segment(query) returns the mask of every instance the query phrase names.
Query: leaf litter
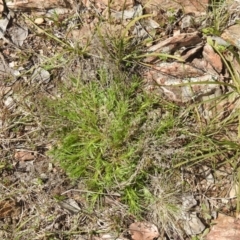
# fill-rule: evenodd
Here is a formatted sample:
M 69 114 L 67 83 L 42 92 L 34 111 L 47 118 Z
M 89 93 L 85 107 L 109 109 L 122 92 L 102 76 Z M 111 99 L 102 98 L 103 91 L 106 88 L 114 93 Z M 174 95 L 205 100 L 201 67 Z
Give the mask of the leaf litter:
M 95 24 L 98 20 L 94 15 L 97 8 L 97 14 L 107 15 L 103 11 L 107 9 L 108 2 L 98 0 L 95 5 L 88 1 L 84 1 L 82 7 L 76 3 L 70 3 L 62 8 L 56 8 L 56 1 L 48 1 L 48 10 L 33 1 L 27 3 L 21 2 L 8 3 L 9 8 L 3 10 L 3 17 L 0 21 L 1 54 L 0 71 L 1 88 L 12 88 L 4 93 L 5 97 L 1 103 L 1 155 L 2 161 L 0 166 L 1 176 L 4 181 L 0 186 L 1 195 L 0 208 L 0 224 L 1 228 L 0 235 L 3 240 L 21 236 L 21 231 L 17 232 L 15 226 L 19 226 L 23 229 L 31 228 L 31 221 L 38 226 L 38 231 L 31 231 L 26 235 L 26 239 L 33 237 L 44 240 L 48 233 L 56 239 L 65 239 L 65 233 L 78 232 L 70 239 L 116 239 L 109 231 L 113 229 L 106 228 L 104 234 L 92 234 L 91 230 L 97 232 L 100 228 L 94 219 L 99 219 L 104 212 L 100 210 L 94 214 L 86 212 L 87 204 L 81 194 L 70 190 L 77 188 L 59 167 L 51 164 L 45 153 L 49 148 L 49 142 L 46 143 L 44 127 L 38 114 L 37 98 L 54 95 L 54 90 L 57 83 L 52 79 L 59 79 L 65 82 L 68 75 L 76 72 L 78 67 L 89 74 L 95 75 L 95 64 L 99 67 L 99 63 L 95 60 L 84 59 L 80 62 L 76 59 L 70 60 L 71 65 L 63 67 L 67 55 L 60 56 L 55 60 L 58 67 L 51 67 L 51 62 L 47 62 L 49 70 L 42 68 L 42 57 L 51 57 L 59 53 L 59 45 L 46 38 L 46 32 L 50 27 L 61 42 L 72 31 L 71 27 L 72 21 L 79 22 L 78 13 L 75 20 L 69 20 L 69 16 L 79 8 L 84 12 L 87 20 L 86 26 L 92 24 L 89 37 Z M 216 97 L 216 92 L 220 92 L 220 96 L 225 92 L 231 93 L 233 89 L 226 84 L 231 84 L 228 73 L 228 69 L 222 64 L 222 60 L 214 50 L 217 45 L 207 43 L 198 30 L 192 23 L 192 18 L 187 15 L 176 19 L 169 30 L 163 33 L 170 19 L 167 11 L 162 9 L 165 20 L 160 21 L 149 19 L 144 22 L 137 21 L 134 27 L 127 34 L 131 34 L 140 39 L 152 38 L 161 35 L 159 43 L 150 41 L 142 53 L 143 57 L 143 63 L 152 67 L 142 69 L 142 74 L 145 78 L 146 91 L 160 90 L 160 95 L 180 105 L 185 105 L 206 98 Z M 207 199 L 208 203 L 221 209 L 227 213 L 231 212 L 232 197 L 226 200 L 228 204 L 224 205 L 221 201 L 226 196 L 223 189 L 217 188 L 218 181 L 228 187 L 230 183 L 227 179 L 223 180 L 224 173 L 219 170 L 214 177 L 211 173 L 211 181 L 207 178 L 201 169 L 186 168 L 184 175 L 188 182 L 197 181 L 199 185 L 192 189 L 196 196 L 186 197 L 181 200 L 179 206 L 182 210 L 182 217 L 177 220 L 183 224 L 179 228 L 184 230 L 183 237 L 201 234 L 210 224 L 209 220 L 201 221 L 203 217 L 199 207 L 200 202 Z M 104 222 L 111 227 L 112 216 L 108 212 L 115 211 L 121 211 L 126 214 L 121 223 L 121 231 L 117 239 L 149 240 L 171 238 L 171 234 L 177 239 L 181 237 L 172 229 L 168 232 L 163 228 L 148 222 L 138 222 L 136 218 L 132 218 L 117 199 L 112 197 L 114 203 L 109 207 L 105 206 Z M 141 16 L 144 4 L 134 6 L 133 2 L 128 1 L 125 10 L 123 1 L 111 6 L 110 14 L 116 22 L 129 21 L 133 18 Z M 199 111 L 200 117 L 207 121 L 223 116 L 223 108 L 215 109 L 210 104 L 204 103 Z M 21 13 L 29 9 L 34 10 L 28 14 L 29 19 L 41 10 L 41 20 L 35 21 L 36 25 L 41 25 L 43 31 L 35 33 L 36 26 L 28 23 Z M 232 225 L 223 226 L 219 221 L 213 229 L 207 239 L 220 238 L 221 232 L 232 231 Z M 182 60 L 163 63 L 159 62 L 159 56 L 153 54 L 171 54 Z M 238 98 L 219 99 L 219 106 L 230 106 L 238 104 Z M 168 158 L 180 150 L 175 148 L 169 148 L 162 153 Z M 228 32 L 224 32 L 223 39 L 228 39 L 226 34 L 234 36 L 236 30 L 230 27 Z M 159 161 L 159 150 L 152 150 L 153 158 Z M 200 82 L 214 81 L 213 88 L 209 88 Z M 198 179 L 189 177 L 192 170 L 198 175 Z M 218 192 L 219 201 L 210 198 Z M 90 56 L 96 54 L 96 47 L 93 46 Z M 197 83 L 195 87 L 187 85 L 188 81 Z M 239 47 L 235 39 L 231 40 L 232 45 Z M 178 24 L 184 33 L 177 33 Z M 93 40 L 94 46 L 99 40 L 96 36 Z M 146 11 L 153 12 L 153 8 L 148 7 Z M 76 36 L 73 40 L 67 37 L 67 41 L 76 41 Z M 231 219 L 231 223 L 237 224 L 237 220 Z M 227 165 L 226 169 L 231 172 L 231 166 Z M 237 239 L 234 234 L 228 239 Z M 64 27 L 56 26 L 60 21 Z M 233 131 L 231 138 L 237 138 Z M 199 192 L 206 192 L 203 198 Z M 225 231 L 216 230 L 218 226 Z M 80 70 L 79 75 L 86 76 Z M 94 14 L 88 12 L 91 8 Z M 68 191 L 66 196 L 61 194 Z M 151 148 L 157 147 L 152 144 Z M 34 82 L 39 83 L 34 86 Z M 17 162 L 13 162 L 14 157 Z

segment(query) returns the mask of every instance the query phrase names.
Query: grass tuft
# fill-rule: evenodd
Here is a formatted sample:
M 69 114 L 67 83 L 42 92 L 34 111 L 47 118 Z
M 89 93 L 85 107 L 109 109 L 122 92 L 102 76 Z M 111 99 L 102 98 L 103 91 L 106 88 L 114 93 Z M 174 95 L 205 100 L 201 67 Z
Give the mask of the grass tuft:
M 71 91 L 67 89 L 63 88 L 63 97 L 51 102 L 52 112 L 51 120 L 57 124 L 53 127 L 53 134 L 57 134 L 59 140 L 58 144 L 50 153 L 59 163 L 72 180 L 84 179 L 85 183 L 89 190 L 100 194 L 118 190 L 124 194 L 123 199 L 129 203 L 130 208 L 134 211 L 140 208 L 143 195 L 142 190 L 145 185 L 145 181 L 147 177 L 147 164 L 140 158 L 143 151 L 145 137 L 155 131 L 154 129 L 147 133 L 142 130 L 142 126 L 146 123 L 148 113 L 156 102 L 152 98 L 141 91 L 139 78 L 134 77 L 125 82 L 115 77 L 114 81 L 109 82 L 104 71 L 99 71 L 100 80 L 85 83 L 77 79 L 73 79 L 73 87 Z

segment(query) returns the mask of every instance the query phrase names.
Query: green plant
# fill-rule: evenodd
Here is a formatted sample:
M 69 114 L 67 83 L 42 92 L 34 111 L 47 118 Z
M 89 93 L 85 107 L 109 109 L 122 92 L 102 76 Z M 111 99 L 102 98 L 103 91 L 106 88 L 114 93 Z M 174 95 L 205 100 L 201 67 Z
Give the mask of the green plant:
M 63 89 L 63 98 L 51 102 L 52 119 L 48 119 L 57 123 L 52 130 L 54 134 L 58 133 L 59 143 L 50 153 L 73 180 L 83 179 L 89 190 L 98 194 L 107 193 L 116 190 L 123 191 L 124 197 L 123 197 L 134 211 L 142 205 L 138 203 L 143 196 L 141 190 L 148 175 L 147 165 L 141 158 L 141 153 L 143 150 L 144 137 L 152 132 L 145 132 L 140 128 L 147 121 L 147 114 L 152 108 L 156 101 L 140 91 L 140 81 L 136 78 L 123 82 L 122 79 L 115 78 L 113 82 L 109 80 L 104 70 L 99 70 L 99 80 L 84 82 L 79 79 L 72 79 L 73 83 L 73 87 L 71 91 Z
M 67 86 L 63 85 L 58 90 L 60 97 L 45 102 L 42 125 L 48 130 L 50 140 L 57 140 L 57 142 L 49 153 L 75 183 L 79 181 L 86 187 L 87 197 L 92 206 L 106 194 L 112 195 L 116 192 L 120 194 L 121 201 L 129 207 L 130 212 L 141 218 L 145 217 L 147 211 L 151 210 L 155 223 L 159 224 L 166 233 L 179 229 L 177 224 L 181 210 L 180 200 L 181 192 L 194 186 L 188 185 L 179 177 L 180 169 L 197 167 L 203 164 L 209 164 L 214 170 L 220 164 L 235 162 L 238 157 L 236 150 L 239 145 L 221 138 L 230 124 L 231 118 L 218 123 L 218 119 L 214 119 L 207 125 L 200 125 L 202 120 L 195 121 L 193 108 L 198 109 L 197 104 L 187 108 L 184 116 L 178 112 L 182 109 L 158 97 L 150 96 L 143 92 L 140 79 L 129 74 L 126 78 L 125 70 L 135 66 L 136 62 L 148 56 L 158 56 L 162 61 L 170 58 L 182 61 L 180 57 L 159 53 L 153 53 L 143 54 L 140 50 L 141 43 L 135 44 L 133 37 L 128 36 L 128 32 L 135 23 L 148 16 L 144 15 L 133 20 L 126 26 L 121 28 L 118 35 L 114 35 L 111 31 L 106 33 L 101 26 L 97 27 L 97 32 L 101 45 L 98 49 L 101 53 L 101 61 L 104 61 L 104 67 L 98 68 L 97 78 L 82 79 L 76 76 L 67 78 Z M 48 37 L 56 41 L 67 52 L 55 54 L 56 56 L 43 62 L 46 68 L 51 70 L 64 65 L 70 60 L 63 55 L 69 56 L 73 59 L 82 55 L 84 51 L 75 51 L 68 43 L 57 40 L 47 32 L 44 32 Z M 211 33 L 222 30 L 222 23 L 216 22 Z M 150 116 L 156 110 L 163 113 L 155 119 Z M 113 65 L 117 67 L 118 72 L 113 73 Z M 219 158 L 224 158 L 226 162 L 219 162 Z M 108 57 L 114 64 L 109 66 Z M 61 200 L 61 196 L 55 196 L 56 200 Z M 220 21 L 217 15 L 215 21 Z
M 143 19 L 151 17 L 150 13 L 145 15 L 134 17 L 128 24 L 122 25 L 118 30 L 116 24 L 109 23 L 108 28 L 105 26 L 104 28 L 100 23 L 97 28 L 97 33 L 103 49 L 107 52 L 109 57 L 114 61 L 118 69 L 125 69 L 133 66 L 139 58 L 141 51 L 143 42 L 136 42 L 136 40 L 133 36 L 129 36 L 129 32 L 132 27 L 139 21 Z
M 225 2 L 225 0 L 212 0 L 210 4 L 209 5 L 209 10 L 207 18 L 205 21 L 207 22 L 207 26 L 202 29 L 202 32 L 206 35 L 215 35 L 219 36 L 222 32 L 226 26 L 230 17 L 230 15 L 226 7 L 227 6 Z

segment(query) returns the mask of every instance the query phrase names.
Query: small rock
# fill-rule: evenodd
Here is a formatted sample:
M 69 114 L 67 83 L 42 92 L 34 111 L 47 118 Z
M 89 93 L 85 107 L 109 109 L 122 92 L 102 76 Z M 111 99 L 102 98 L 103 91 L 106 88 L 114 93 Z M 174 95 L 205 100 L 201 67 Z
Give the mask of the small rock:
M 226 41 L 237 47 L 239 50 L 240 48 L 240 40 L 239 42 L 240 36 L 240 25 L 238 24 L 236 25 L 231 26 L 224 30 L 224 31 L 221 36 L 221 38 L 222 38 Z
M 206 61 L 209 62 L 212 67 L 220 74 L 222 72 L 223 66 L 221 58 L 213 49 L 209 44 L 206 44 L 204 47 L 203 51 L 203 55 Z
M 38 67 L 38 68 L 34 70 L 32 77 L 32 81 L 38 83 L 42 84 L 43 83 L 49 83 L 50 79 L 50 73 L 46 70 L 42 68 Z
M 45 173 L 41 173 L 40 176 L 40 177 L 43 182 L 47 182 L 48 178 L 48 177 Z
M 55 223 L 54 226 L 55 229 L 59 229 L 60 228 L 60 224 L 59 223 Z
M 60 8 L 55 8 L 51 9 L 47 12 L 46 16 L 59 15 L 61 15 L 69 13 L 69 9 L 65 8 L 58 7 Z
M 11 38 L 13 42 L 14 43 L 18 46 L 21 47 L 26 39 L 28 35 L 28 27 L 26 26 L 22 26 L 18 25 L 20 26 L 14 26 L 11 30 Z
M 11 108 L 14 104 L 14 99 L 12 97 L 8 96 L 4 101 L 4 105 L 8 108 Z
M 197 202 L 192 194 L 186 194 L 182 196 L 182 207 L 185 211 L 189 210 L 193 207 L 197 205 Z
M 40 25 L 44 22 L 44 18 L 36 18 L 34 22 L 35 24 Z
M 103 240 L 126 240 L 126 238 L 121 238 L 117 236 L 120 234 L 114 233 L 105 233 L 107 234 L 103 234 L 100 239 Z
M 234 198 L 238 196 L 237 195 L 239 191 L 239 186 L 236 182 L 236 184 L 233 184 L 230 190 L 229 195 L 230 198 Z
M 210 37 L 214 42 L 215 40 L 215 44 L 216 43 L 219 45 L 226 46 L 224 47 L 229 47 L 231 44 L 227 42 L 222 38 L 217 36 L 212 36 Z
M 236 219 L 232 217 L 224 215 L 225 214 L 219 214 L 218 218 L 213 222 L 216 224 L 212 225 L 210 232 L 207 234 L 206 239 L 207 240 L 240 240 L 240 219 Z
M 188 28 L 192 27 L 194 22 L 193 18 L 194 17 L 190 15 L 186 15 L 185 18 L 184 16 L 181 22 L 181 28 L 182 30 Z
M 184 222 L 184 228 L 185 232 L 189 235 L 196 235 L 202 233 L 206 227 L 205 226 L 198 217 L 196 213 L 192 212 L 194 213 L 189 214 L 189 218 Z

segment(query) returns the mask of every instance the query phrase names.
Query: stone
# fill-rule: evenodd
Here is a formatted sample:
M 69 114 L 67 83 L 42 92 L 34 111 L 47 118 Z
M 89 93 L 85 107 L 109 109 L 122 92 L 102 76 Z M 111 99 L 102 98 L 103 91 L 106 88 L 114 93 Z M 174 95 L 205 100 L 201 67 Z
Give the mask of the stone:
M 44 22 L 44 18 L 43 18 L 39 17 L 41 18 L 36 18 L 34 22 L 35 24 L 40 25 Z
M 231 26 L 224 30 L 224 31 L 221 36 L 221 38 L 222 38 L 226 41 L 230 43 L 239 49 L 240 49 L 240 25 L 238 24 Z
M 218 218 L 213 222 L 216 224 L 212 225 L 210 232 L 207 235 L 205 239 L 208 240 L 240 240 L 240 219 L 235 219 L 234 217 L 223 215 L 225 214 L 219 214 Z
M 20 47 L 22 46 L 28 35 L 28 27 L 26 26 L 21 26 L 17 25 L 13 27 L 9 30 L 9 32 L 11 36 L 12 42 L 16 45 Z
M 185 214 L 189 216 L 188 217 L 186 221 L 185 219 L 183 226 L 186 233 L 186 234 L 191 235 L 197 235 L 203 232 L 206 227 L 205 226 L 195 212 L 192 213 L 188 215 L 187 213 Z
M 5 100 L 4 98 L 4 101 L 3 101 L 6 108 L 11 109 L 14 105 L 15 101 L 14 100 L 11 96 L 7 96 Z
M 239 190 L 239 184 L 237 183 L 233 183 L 230 190 L 229 194 L 229 198 L 236 198 L 238 194 Z
M 40 84 L 45 83 L 49 83 L 51 78 L 50 77 L 50 73 L 46 70 L 40 67 L 39 67 L 35 69 L 32 75 L 32 82 L 38 83 Z
M 193 16 L 189 15 L 186 15 L 186 17 L 185 15 L 181 21 L 181 26 L 180 26 L 182 30 L 192 27 L 193 27 L 194 24 L 192 23 L 194 23 Z
M 208 44 L 206 44 L 203 49 L 203 56 L 205 59 L 217 72 L 219 74 L 221 73 L 223 68 L 223 64 L 220 56 L 216 53 L 215 52 L 212 47 Z

